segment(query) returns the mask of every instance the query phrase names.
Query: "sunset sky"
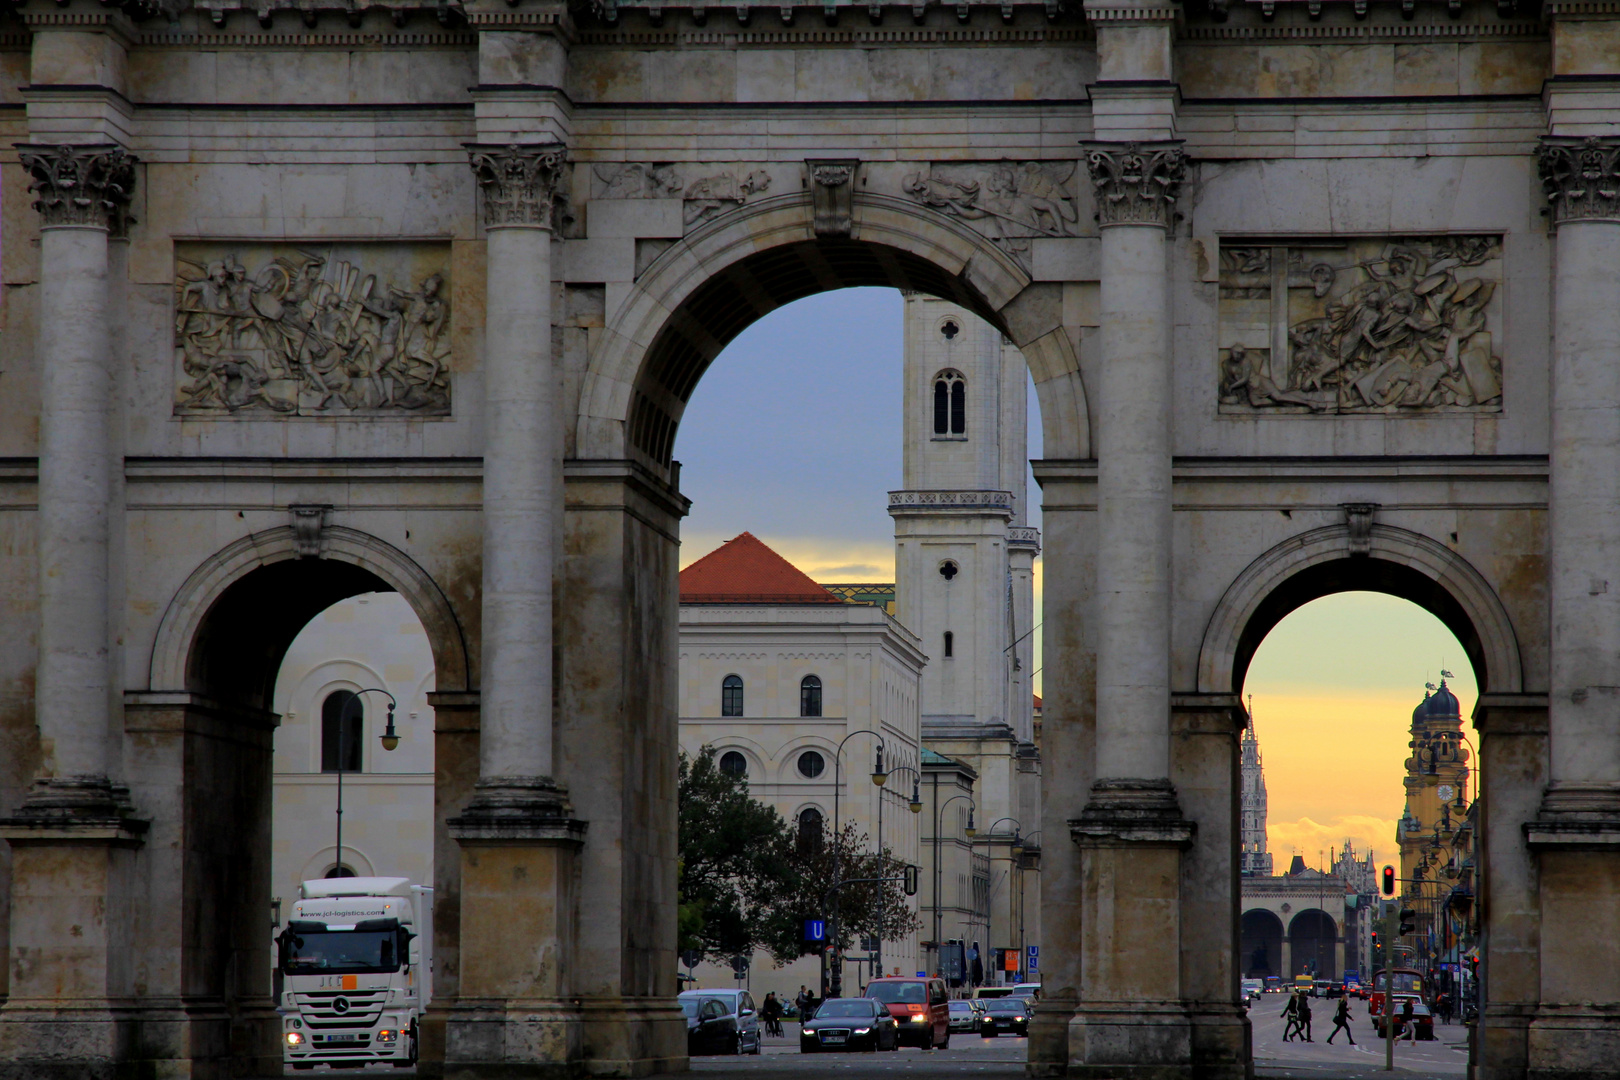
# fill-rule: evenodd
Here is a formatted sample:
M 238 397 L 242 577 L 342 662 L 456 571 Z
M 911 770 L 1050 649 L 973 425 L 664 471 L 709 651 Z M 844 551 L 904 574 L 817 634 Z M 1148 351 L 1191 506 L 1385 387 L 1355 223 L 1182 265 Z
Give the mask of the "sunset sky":
M 901 485 L 901 297 L 891 289 L 855 289 L 822 294 L 780 309 L 751 326 L 719 356 L 694 393 L 678 435 L 674 456 L 683 463 L 682 488 L 694 504 L 682 530 L 682 566 L 747 529 L 819 581 L 893 581 L 893 534 L 886 493 Z M 1411 711 L 1445 666 L 1466 719 L 1476 698 L 1474 679 L 1459 644 L 1437 620 L 1410 603 L 1378 594 L 1358 593 L 1325 598 L 1290 614 L 1264 641 L 1248 673 L 1245 693 L 1252 695 L 1269 794 L 1269 845 L 1280 872 L 1297 850 L 1314 866 L 1321 851 L 1350 838 L 1361 852 L 1371 847 L 1380 863 L 1391 861 Z M 1038 455 L 1040 422 L 1031 391 L 1030 446 Z M 1038 508 L 1038 487 L 1030 480 L 1031 503 Z M 1036 582 L 1038 611 L 1041 574 L 1038 560 Z M 1043 663 L 1037 631 L 1036 665 Z

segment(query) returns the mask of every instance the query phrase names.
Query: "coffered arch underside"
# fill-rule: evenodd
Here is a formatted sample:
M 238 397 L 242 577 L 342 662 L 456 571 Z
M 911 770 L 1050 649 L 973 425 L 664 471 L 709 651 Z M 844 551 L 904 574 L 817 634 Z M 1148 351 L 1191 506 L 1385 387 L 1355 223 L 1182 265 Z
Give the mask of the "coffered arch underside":
M 620 460 L 634 458 L 667 469 L 684 406 L 708 365 L 739 332 L 776 308 L 824 291 L 857 286 L 887 286 L 939 296 L 974 311 L 1018 345 L 1030 366 L 1042 415 L 1048 458 L 1085 458 L 1091 454 L 1090 425 L 1077 348 L 1061 321 L 1061 284 L 1034 281 L 1019 261 L 982 235 L 930 209 L 887 196 L 856 194 L 848 235 L 817 235 L 811 195 L 798 193 L 755 201 L 704 226 L 667 250 L 646 271 L 604 331 L 584 379 L 574 456 L 581 459 Z

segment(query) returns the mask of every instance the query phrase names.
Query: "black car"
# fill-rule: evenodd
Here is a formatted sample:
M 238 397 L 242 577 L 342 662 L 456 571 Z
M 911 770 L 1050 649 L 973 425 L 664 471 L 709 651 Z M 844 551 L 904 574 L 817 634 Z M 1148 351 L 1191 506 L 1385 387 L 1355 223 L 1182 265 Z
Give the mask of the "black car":
M 899 1041 L 898 1026 L 883 1003 L 867 998 L 836 998 L 824 1001 L 816 1011 L 814 1018 L 806 1022 L 801 1028 L 801 1052 L 808 1053 L 830 1050 L 897 1050 Z
M 1008 1033 L 1020 1036 L 1027 1036 L 1030 1014 L 1029 1002 L 1024 998 L 1009 998 L 989 999 L 986 1003 L 985 1023 L 982 1032 L 987 1036 Z
M 760 1054 L 762 1050 L 757 1014 L 753 1000 L 746 991 L 722 990 L 718 991 L 685 991 L 678 999 L 687 1020 L 688 1055 L 711 1054 Z

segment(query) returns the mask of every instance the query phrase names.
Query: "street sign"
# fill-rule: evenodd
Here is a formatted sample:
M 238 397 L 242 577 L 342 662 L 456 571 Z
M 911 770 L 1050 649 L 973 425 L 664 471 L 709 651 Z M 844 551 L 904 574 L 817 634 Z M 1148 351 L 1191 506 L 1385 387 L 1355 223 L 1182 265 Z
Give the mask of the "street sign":
M 1028 955 L 1032 958 L 1036 958 L 1039 954 L 1039 948 L 1035 945 L 1030 945 L 1027 947 Z
M 806 941 L 817 942 L 825 941 L 826 936 L 826 925 L 824 920 L 816 919 L 806 919 L 804 926 L 804 936 Z
M 1039 970 L 1038 963 L 1039 955 L 1038 946 L 1031 945 L 1027 947 L 1027 972 L 1034 972 Z

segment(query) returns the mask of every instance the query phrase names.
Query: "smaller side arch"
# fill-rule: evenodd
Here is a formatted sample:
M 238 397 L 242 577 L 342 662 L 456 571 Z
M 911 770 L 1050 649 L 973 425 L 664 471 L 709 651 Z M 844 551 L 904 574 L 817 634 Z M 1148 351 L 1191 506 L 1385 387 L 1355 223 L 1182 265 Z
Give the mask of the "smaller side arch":
M 300 558 L 294 528 L 282 526 L 242 537 L 214 554 L 197 567 L 171 598 L 156 632 L 149 666 L 148 689 L 160 691 L 190 691 L 192 653 L 207 615 L 229 588 L 256 570 Z M 404 596 L 421 622 L 432 648 L 439 690 L 470 690 L 469 663 L 464 633 L 447 598 L 432 577 L 404 552 L 369 534 L 343 526 L 329 526 L 321 531 L 322 553 L 318 561 L 331 560 L 361 569 Z
M 1197 674 L 1199 693 L 1239 693 L 1249 663 L 1264 636 L 1288 613 L 1314 599 L 1337 592 L 1358 590 L 1386 592 L 1420 604 L 1445 623 L 1466 650 L 1477 675 L 1480 691 L 1516 693 L 1523 689 L 1523 670 L 1519 646 L 1509 615 L 1488 580 L 1462 556 L 1445 545 L 1413 531 L 1381 524 L 1372 526 L 1366 555 L 1350 555 L 1350 527 L 1342 523 L 1305 532 L 1278 544 L 1250 563 L 1228 587 L 1213 611 L 1200 646 Z

